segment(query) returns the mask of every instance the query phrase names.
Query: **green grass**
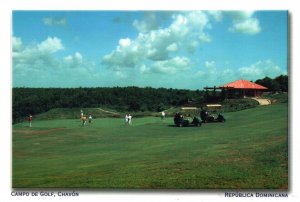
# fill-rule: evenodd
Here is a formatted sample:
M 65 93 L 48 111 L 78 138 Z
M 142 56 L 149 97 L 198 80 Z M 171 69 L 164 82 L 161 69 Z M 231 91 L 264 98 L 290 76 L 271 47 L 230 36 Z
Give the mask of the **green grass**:
M 275 104 L 280 103 L 288 103 L 288 93 L 286 92 L 282 92 L 284 93 L 267 94 L 263 94 L 263 98 L 266 98 L 271 100 L 271 102 Z
M 82 108 L 85 115 L 91 114 L 95 118 L 120 118 L 125 117 L 125 114 L 133 114 L 134 112 L 135 117 L 145 117 L 149 116 L 156 117 L 160 117 L 162 112 L 142 111 L 131 112 L 125 111 L 119 112 L 111 108 L 102 107 L 100 108 Z M 80 118 L 80 112 L 81 108 L 55 108 L 41 114 L 34 115 L 34 120 L 43 120 L 64 119 L 73 119 Z M 258 104 L 258 102 L 251 99 L 229 99 L 219 103 L 222 104 L 222 109 L 215 110 L 217 112 L 232 112 L 246 109 L 256 107 Z M 176 112 L 180 112 L 184 114 L 197 115 L 200 113 L 200 107 L 203 106 L 203 103 L 198 103 L 192 106 L 199 108 L 196 110 L 182 110 L 181 107 L 170 107 L 165 110 L 166 116 L 173 117 Z M 26 121 L 26 117 L 22 119 Z M 285 96 L 287 100 L 287 96 L 285 95 Z
M 73 119 L 80 118 L 80 112 L 81 108 L 54 108 L 44 113 L 40 114 L 34 116 L 35 119 L 39 120 L 43 120 L 62 119 Z M 112 117 L 111 118 L 121 117 L 121 114 L 111 109 L 105 109 L 107 108 L 102 109 L 98 108 L 83 108 L 84 114 L 88 116 L 90 114 L 92 114 L 94 118 Z
M 13 125 L 13 142 L 12 183 L 14 188 L 26 187 L 31 188 L 39 187 L 46 188 L 50 187 L 61 188 L 162 188 L 175 189 L 179 188 L 210 189 L 288 189 L 288 126 L 287 103 L 263 106 L 236 112 L 225 113 L 226 123 L 214 123 L 204 124 L 200 127 L 177 128 L 173 126 L 172 118 L 167 118 L 163 122 L 157 117 L 133 118 L 133 126 L 126 126 L 122 118 L 97 118 L 91 127 L 80 127 L 80 119 L 41 120 L 33 122 L 33 127 L 29 128 L 26 122 Z
M 83 109 L 85 115 L 87 115 L 91 114 L 95 118 L 121 118 L 125 117 L 125 114 L 132 114 L 134 113 L 135 117 L 144 117 L 149 116 L 158 117 L 162 116 L 160 112 L 140 111 L 136 112 L 130 112 L 126 111 L 122 112 L 117 112 L 116 110 L 108 108 L 82 108 L 82 111 Z M 37 120 L 44 120 L 63 119 L 73 119 L 80 118 L 80 112 L 81 108 L 55 108 L 41 114 L 34 115 L 34 119 Z M 172 113 L 168 113 L 167 115 L 169 116 L 173 116 L 180 108 L 172 108 Z M 24 120 L 26 119 L 25 117 Z

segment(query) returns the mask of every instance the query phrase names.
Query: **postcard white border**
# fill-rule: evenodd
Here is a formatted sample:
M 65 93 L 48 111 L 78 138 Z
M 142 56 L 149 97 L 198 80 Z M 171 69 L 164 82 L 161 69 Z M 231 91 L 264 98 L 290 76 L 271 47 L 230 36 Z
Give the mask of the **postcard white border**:
M 294 0 L 198 0 L 99 0 L 0 0 L 0 63 L 0 110 L 0 129 L 1 127 L 0 139 L 0 201 L 40 201 L 42 198 L 36 198 L 12 197 L 11 193 L 11 107 L 11 37 L 12 33 L 11 24 L 11 16 L 13 10 L 288 10 L 290 15 L 291 36 L 290 41 L 291 48 L 290 49 L 290 67 L 291 91 L 289 92 L 291 96 L 290 105 L 290 154 L 290 181 L 289 185 L 288 198 L 281 199 L 275 198 L 254 198 L 254 200 L 271 201 L 285 200 L 288 201 L 299 201 L 300 195 L 299 185 L 300 157 L 299 159 L 300 152 L 299 139 L 300 135 L 299 126 L 297 115 L 300 112 L 298 103 L 299 101 L 299 78 L 299 38 L 300 14 Z M 189 192 L 181 191 L 177 192 L 173 191 L 157 192 L 153 191 L 135 192 L 89 192 L 79 191 L 81 196 L 73 198 L 63 198 L 63 201 L 141 201 L 145 202 L 160 201 L 189 201 L 193 202 L 223 200 L 224 201 L 238 201 L 253 200 L 253 198 L 224 198 L 225 190 L 220 192 L 199 191 Z M 59 198 L 44 198 L 43 201 L 55 201 Z

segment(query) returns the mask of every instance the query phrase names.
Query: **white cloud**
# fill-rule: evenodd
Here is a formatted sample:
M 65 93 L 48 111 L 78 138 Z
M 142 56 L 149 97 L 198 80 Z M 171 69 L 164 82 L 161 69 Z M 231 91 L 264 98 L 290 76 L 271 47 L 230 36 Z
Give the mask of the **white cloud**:
M 161 73 L 174 74 L 180 71 L 182 71 L 184 74 L 184 70 L 191 68 L 191 63 L 189 59 L 185 57 L 175 57 L 169 60 L 159 61 L 157 61 L 152 65 L 151 70 L 154 72 Z
M 67 55 L 69 56 L 64 57 L 65 62 L 70 63 L 72 63 L 73 59 L 73 56 L 71 55 Z
M 22 40 L 19 38 L 13 37 L 13 63 L 14 71 L 19 73 L 23 71 L 41 71 L 41 69 L 50 68 L 57 68 L 59 63 L 53 56 L 52 54 L 64 49 L 64 47 L 59 38 L 55 37 L 49 37 L 45 40 L 40 43 L 33 46 L 26 46 L 26 47 L 22 44 Z M 19 47 L 22 46 L 22 48 Z
M 258 19 L 254 18 L 250 18 L 250 19 L 245 20 L 241 22 L 235 22 L 231 28 L 230 27 L 230 31 L 237 32 L 239 32 L 252 35 L 259 33 L 261 30 Z
M 228 13 L 231 15 L 232 19 L 232 25 L 229 29 L 229 31 L 234 32 L 238 32 L 251 35 L 258 34 L 261 30 L 260 23 L 258 19 L 254 17 L 253 18 L 254 12 L 252 11 L 232 11 Z
M 161 29 L 156 31 L 152 31 L 148 34 L 143 36 L 141 35 L 139 36 L 138 41 L 139 46 L 145 45 L 146 49 L 145 49 L 141 51 L 145 51 L 145 58 L 141 58 L 142 60 L 147 59 L 155 61 L 169 59 L 169 54 L 171 50 L 167 48 L 169 46 L 177 42 L 176 38 L 170 29 Z
M 140 73 L 145 74 L 151 73 L 150 70 L 150 68 L 143 64 L 143 65 L 140 66 Z
M 195 11 L 191 12 L 187 12 L 186 16 L 188 23 L 190 27 L 196 27 L 201 30 L 203 31 L 204 27 L 208 25 L 209 21 L 207 14 L 204 12 L 198 11 Z
M 178 49 L 177 43 L 173 43 L 171 44 L 168 46 L 167 46 L 166 50 L 172 52 L 179 50 Z
M 68 65 L 70 67 L 74 68 L 78 67 L 82 67 L 80 66 L 83 62 L 83 58 L 81 54 L 82 53 L 77 52 L 72 56 L 73 55 L 69 55 L 65 57 L 64 56 L 64 60 L 67 66 Z
M 80 52 L 76 52 L 72 55 L 68 55 L 61 59 L 54 54 L 65 49 L 60 39 L 56 37 L 49 37 L 45 40 L 37 44 L 27 46 L 23 44 L 21 38 L 13 37 L 13 58 L 13 86 L 35 86 L 47 87 L 51 86 L 58 87 L 76 87 L 79 85 L 84 86 L 97 85 L 97 83 L 111 78 L 99 71 L 94 63 L 85 60 Z M 21 44 L 23 48 L 15 48 L 20 46 Z
M 76 60 L 77 61 L 80 63 L 82 63 L 82 55 L 78 52 L 76 52 L 74 57 Z
M 285 74 L 286 72 L 284 71 L 277 65 L 272 61 L 270 60 L 265 60 L 263 61 L 259 61 L 247 67 L 242 67 L 238 69 L 239 75 L 243 78 L 251 80 L 255 80 L 261 78 L 263 78 L 267 76 L 273 78 L 281 74 Z
M 199 40 L 202 42 L 211 42 L 211 37 L 208 35 L 204 33 L 201 33 L 199 36 Z
M 205 67 L 210 69 L 215 67 L 215 61 L 205 61 Z
M 205 76 L 207 74 L 203 71 L 200 70 L 198 71 L 194 74 L 195 79 L 196 78 L 201 78 Z
M 57 25 L 61 26 L 65 26 L 67 23 L 67 19 L 63 17 L 45 17 L 47 18 L 43 18 L 43 20 L 42 20 L 44 24 L 44 25 L 49 26 Z
M 124 72 L 118 71 L 116 71 L 115 74 L 116 77 L 120 79 L 124 79 L 128 77 L 127 76 Z
M 130 46 L 131 42 L 132 41 L 128 38 L 124 39 L 120 39 L 119 41 L 119 45 L 123 47 L 128 46 Z
M 142 20 L 134 20 L 133 25 L 138 31 L 144 33 L 144 32 L 148 32 L 152 30 L 154 30 L 158 28 L 158 23 L 157 18 L 154 12 L 145 12 L 143 17 Z
M 192 40 L 194 41 L 189 41 L 191 42 L 186 43 L 186 47 L 185 47 L 188 53 L 192 53 L 190 54 L 194 53 L 197 48 L 199 44 L 200 43 L 196 40 Z
M 16 37 L 12 37 L 12 44 L 13 52 L 20 51 L 22 48 L 23 44 L 21 38 Z
M 204 64 L 205 68 L 197 70 L 192 76 L 192 79 L 201 80 L 205 80 L 205 85 L 208 86 L 220 85 L 236 80 L 241 79 L 245 79 L 255 81 L 258 79 L 261 79 L 267 76 L 273 78 L 282 74 L 286 74 L 286 72 L 271 60 L 261 60 L 247 66 L 241 67 L 236 69 L 236 68 L 224 68 L 217 67 L 215 61 L 206 61 Z
M 190 53 L 194 52 L 200 43 L 205 42 L 210 42 L 211 40 L 209 35 L 203 31 L 209 27 L 208 13 L 198 11 L 194 11 L 192 12 L 185 12 L 174 14 L 172 15 L 170 24 L 164 28 L 157 28 L 160 26 L 151 26 L 151 29 L 141 28 L 141 22 L 135 21 L 134 26 L 136 26 L 140 32 L 135 39 L 120 39 L 117 47 L 109 54 L 105 55 L 102 59 L 102 64 L 110 69 L 119 71 L 125 68 L 140 68 L 142 65 L 147 63 L 148 68 L 161 66 L 157 69 L 163 70 L 162 66 L 164 66 L 174 59 L 174 54 L 175 50 L 179 52 L 186 51 Z M 157 22 L 154 13 L 150 13 L 147 20 L 153 22 Z M 160 71 L 166 73 L 168 71 Z
M 208 11 L 206 12 L 214 18 L 214 20 L 215 20 L 219 22 L 220 21 L 223 19 L 223 15 L 222 11 Z
M 45 52 L 54 53 L 65 48 L 63 46 L 60 39 L 56 37 L 48 37 L 47 39 L 39 44 L 38 43 L 36 47 L 38 51 Z
M 141 50 L 145 47 L 140 46 L 140 45 L 133 41 L 133 42 L 129 44 L 125 44 L 129 41 L 125 40 L 127 41 L 119 41 L 120 45 L 113 51 L 109 54 L 105 55 L 102 59 L 102 64 L 113 70 L 118 70 L 118 71 L 123 68 L 133 68 L 140 64 L 141 62 L 141 55 L 145 54 L 143 50 Z
M 249 11 L 229 11 L 228 13 L 232 16 L 233 20 L 240 21 L 246 20 L 252 17 L 254 13 L 254 11 L 247 10 Z

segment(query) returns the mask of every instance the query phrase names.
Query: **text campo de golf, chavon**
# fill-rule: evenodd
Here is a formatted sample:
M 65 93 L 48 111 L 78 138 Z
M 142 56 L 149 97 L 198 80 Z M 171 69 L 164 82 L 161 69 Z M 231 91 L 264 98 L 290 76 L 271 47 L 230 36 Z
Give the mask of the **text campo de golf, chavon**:
M 287 198 L 288 196 L 288 194 L 286 193 L 268 192 L 265 193 L 261 192 L 254 192 L 256 193 L 248 192 L 225 192 L 224 195 L 226 197 L 244 197 L 248 198 L 257 197 L 265 198 L 263 197 L 274 198 Z
M 59 191 L 55 192 L 51 191 L 18 191 L 12 191 L 11 194 L 11 196 L 18 196 L 22 197 L 23 196 L 27 197 L 34 196 L 51 197 L 57 197 L 55 196 L 62 197 L 75 197 L 79 196 L 79 192 L 73 191 L 67 191 L 69 192 L 63 191 Z

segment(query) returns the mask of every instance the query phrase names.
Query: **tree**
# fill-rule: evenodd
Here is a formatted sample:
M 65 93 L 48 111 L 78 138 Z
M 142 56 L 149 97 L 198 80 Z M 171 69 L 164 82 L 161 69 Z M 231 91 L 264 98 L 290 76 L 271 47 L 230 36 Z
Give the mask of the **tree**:
M 132 101 L 129 105 L 128 110 L 131 111 L 139 111 L 140 109 L 140 104 L 136 101 Z
M 286 75 L 281 75 L 277 77 L 274 79 L 278 82 L 280 90 L 286 92 L 288 91 L 288 76 Z
M 286 75 L 281 75 L 273 79 L 266 77 L 262 79 L 258 79 L 255 83 L 256 83 L 263 86 L 267 87 L 269 91 L 273 92 L 282 91 L 287 92 L 288 90 L 288 76 Z
M 161 111 L 165 110 L 165 107 L 163 103 L 161 103 L 163 102 L 159 103 L 159 105 L 158 105 L 156 110 L 157 112 L 161 112 Z

